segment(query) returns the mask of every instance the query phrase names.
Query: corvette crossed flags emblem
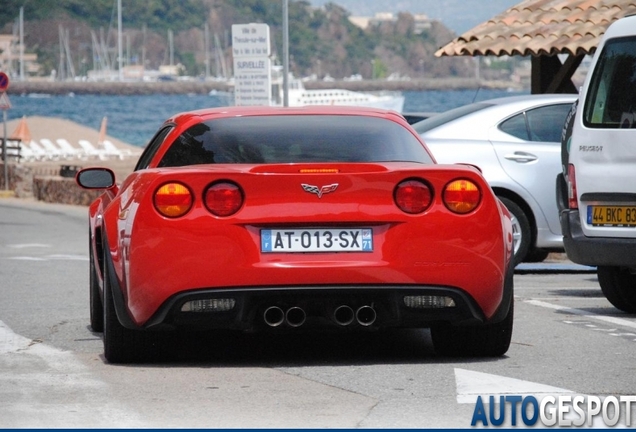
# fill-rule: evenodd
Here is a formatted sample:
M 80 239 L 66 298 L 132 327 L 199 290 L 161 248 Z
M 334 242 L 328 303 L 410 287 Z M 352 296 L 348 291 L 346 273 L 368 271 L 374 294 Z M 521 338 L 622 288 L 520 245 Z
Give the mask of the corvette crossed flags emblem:
M 318 186 L 306 184 L 301 184 L 302 188 L 307 192 L 316 194 L 320 199 L 323 194 L 329 193 L 335 191 L 338 186 L 338 183 L 333 183 L 335 184 L 325 185 L 319 188 Z

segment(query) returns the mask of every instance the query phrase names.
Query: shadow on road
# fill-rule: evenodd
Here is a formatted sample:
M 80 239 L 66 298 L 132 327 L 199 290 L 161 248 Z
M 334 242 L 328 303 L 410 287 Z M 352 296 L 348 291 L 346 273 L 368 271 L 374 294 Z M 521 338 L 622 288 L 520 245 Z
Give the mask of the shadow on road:
M 378 364 L 469 363 L 498 361 L 506 358 L 493 359 L 471 358 L 446 358 L 435 354 L 429 331 L 425 329 L 394 329 L 374 332 L 320 333 L 305 333 L 301 334 L 285 333 L 259 333 L 251 334 L 224 331 L 204 332 L 183 332 L 167 334 L 157 355 L 149 364 L 202 367 L 275 367 L 371 365 Z M 143 367 L 150 366 L 144 362 Z

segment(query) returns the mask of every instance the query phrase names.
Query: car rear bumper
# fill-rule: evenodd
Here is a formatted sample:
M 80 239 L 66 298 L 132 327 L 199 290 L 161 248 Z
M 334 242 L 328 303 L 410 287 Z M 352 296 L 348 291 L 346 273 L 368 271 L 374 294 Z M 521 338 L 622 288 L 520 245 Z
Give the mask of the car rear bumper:
M 281 287 L 197 290 L 178 294 L 169 299 L 142 328 L 146 329 L 166 327 L 200 329 L 229 329 L 246 331 L 275 329 L 279 331 L 284 329 L 295 330 L 299 327 L 306 329 L 346 328 L 350 329 L 405 328 L 425 328 L 441 322 L 449 322 L 460 325 L 486 323 L 486 318 L 474 300 L 462 290 L 454 288 L 427 286 L 314 286 L 310 287 Z M 230 311 L 210 312 L 182 312 L 182 306 L 194 300 L 232 299 L 235 305 Z M 451 307 L 421 308 L 408 307 L 403 299 L 407 296 L 436 296 L 452 298 L 455 305 Z M 506 315 L 512 295 L 512 286 L 499 307 L 502 313 L 497 313 L 493 320 Z M 281 323 L 264 318 L 269 308 L 278 308 L 283 315 Z M 289 320 L 289 311 L 302 315 L 303 319 Z M 124 323 L 126 327 L 139 328 L 130 322 Z
M 636 256 L 636 239 L 632 238 L 600 237 L 591 237 L 585 236 L 581 224 L 579 210 L 572 210 L 566 209 L 561 211 L 560 216 L 560 221 L 564 238 L 564 244 L 567 256 L 572 261 L 579 264 L 591 266 L 626 266 L 633 267 L 636 263 L 633 258 Z

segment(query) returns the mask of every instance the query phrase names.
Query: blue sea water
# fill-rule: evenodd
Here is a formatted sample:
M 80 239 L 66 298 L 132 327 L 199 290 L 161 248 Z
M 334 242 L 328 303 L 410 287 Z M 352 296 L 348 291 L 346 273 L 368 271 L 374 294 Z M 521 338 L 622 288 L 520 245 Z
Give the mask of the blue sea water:
M 107 134 L 127 143 L 142 147 L 151 139 L 164 120 L 179 112 L 227 105 L 228 101 L 223 95 L 159 95 L 127 96 L 76 95 L 72 96 L 26 95 L 22 96 L 12 95 L 10 100 L 12 107 L 6 112 L 9 120 L 26 116 L 60 117 L 99 130 L 103 116 L 108 118 Z M 404 92 L 405 98 L 404 112 L 440 112 L 477 101 L 524 93 L 487 89 L 473 90 L 440 90 Z

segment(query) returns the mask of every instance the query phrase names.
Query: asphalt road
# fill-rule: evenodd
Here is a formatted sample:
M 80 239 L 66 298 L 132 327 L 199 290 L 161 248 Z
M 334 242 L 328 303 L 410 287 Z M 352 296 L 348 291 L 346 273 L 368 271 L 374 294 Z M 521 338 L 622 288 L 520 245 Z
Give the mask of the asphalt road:
M 107 364 L 103 358 L 101 337 L 88 328 L 88 261 L 87 208 L 0 198 L 0 428 L 66 427 L 233 428 L 471 428 L 477 396 L 500 395 L 541 396 L 552 395 L 619 396 L 636 394 L 636 315 L 627 315 L 613 308 L 602 296 L 593 270 L 559 265 L 527 266 L 515 275 L 515 326 L 512 345 L 506 356 L 499 359 L 449 359 L 435 355 L 427 330 L 355 335 L 271 336 L 218 334 L 193 335 L 178 342 L 176 361 L 124 367 Z M 631 428 L 636 421 L 636 402 L 631 409 Z M 628 425 L 623 409 L 618 425 Z M 512 415 L 507 413 L 504 425 L 510 425 Z

